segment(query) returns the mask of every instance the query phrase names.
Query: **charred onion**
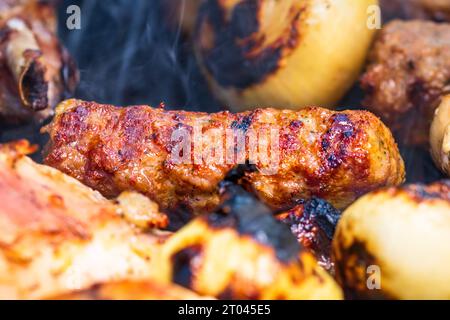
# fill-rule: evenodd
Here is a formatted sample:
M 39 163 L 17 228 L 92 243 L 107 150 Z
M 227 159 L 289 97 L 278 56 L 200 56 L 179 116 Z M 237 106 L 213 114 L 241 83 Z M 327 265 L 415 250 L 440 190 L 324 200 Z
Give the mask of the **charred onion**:
M 269 0 L 258 1 L 252 0 L 208 0 L 202 4 L 198 18 L 195 41 L 198 58 L 214 92 L 229 106 L 236 110 L 240 110 L 257 107 L 280 106 L 292 108 L 301 108 L 309 105 L 334 106 L 355 81 L 365 59 L 374 31 L 367 26 L 370 15 L 370 6 L 378 4 L 378 0 L 343 0 L 339 1 L 321 0 L 285 0 L 281 1 Z
M 417 299 L 448 299 L 450 295 L 450 222 L 450 180 L 427 186 L 419 184 L 377 191 L 363 197 L 345 211 L 338 225 L 333 243 L 333 254 L 337 278 L 349 295 L 362 298 Z

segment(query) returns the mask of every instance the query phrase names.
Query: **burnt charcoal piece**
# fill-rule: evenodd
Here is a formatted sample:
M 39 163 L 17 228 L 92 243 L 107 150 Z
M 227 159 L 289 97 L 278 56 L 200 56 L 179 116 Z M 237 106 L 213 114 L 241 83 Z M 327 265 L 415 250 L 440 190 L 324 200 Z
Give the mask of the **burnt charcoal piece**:
M 277 258 L 282 261 L 287 263 L 297 258 L 300 247 L 295 238 L 286 226 L 275 219 L 272 210 L 260 201 L 253 195 L 247 192 L 241 187 L 225 181 L 221 186 L 221 195 L 222 203 L 215 212 L 207 217 L 209 225 L 216 228 L 224 228 L 231 227 L 237 230 L 240 234 L 251 236 L 260 243 L 271 247 L 275 250 Z
M 301 245 L 313 252 L 320 264 L 328 271 L 333 272 L 333 266 L 330 258 L 331 244 L 335 229 L 340 217 L 340 212 L 327 202 L 321 199 L 315 198 L 307 201 L 301 201 L 299 205 L 287 212 L 277 215 L 277 219 L 290 227 L 291 231 L 296 237 Z

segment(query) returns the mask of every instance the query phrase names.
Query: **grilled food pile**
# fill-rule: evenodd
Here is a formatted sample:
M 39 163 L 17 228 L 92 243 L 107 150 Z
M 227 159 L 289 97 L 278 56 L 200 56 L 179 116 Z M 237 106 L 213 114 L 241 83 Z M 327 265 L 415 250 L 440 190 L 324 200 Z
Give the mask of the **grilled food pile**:
M 368 14 L 377 13 L 377 0 L 351 1 L 306 0 L 220 1 L 174 1 L 163 6 L 171 15 L 189 19 L 176 20 L 192 43 L 202 70 L 216 96 L 240 112 L 209 113 L 170 110 L 142 105 L 126 107 L 63 98 L 74 90 L 79 77 L 74 63 L 55 35 L 54 3 L 46 1 L 0 1 L 0 94 L 0 124 L 51 119 L 39 132 L 49 138 L 40 164 L 28 157 L 38 149 L 23 139 L 0 144 L 0 299 L 379 299 L 450 299 L 450 180 L 444 180 L 429 184 L 405 184 L 405 165 L 396 142 L 430 149 L 436 165 L 445 175 L 450 176 L 450 28 L 447 1 L 434 0 L 396 1 L 380 1 L 382 12 L 388 16 L 422 20 L 388 22 L 380 31 L 368 27 Z M 331 110 L 359 76 L 365 110 Z

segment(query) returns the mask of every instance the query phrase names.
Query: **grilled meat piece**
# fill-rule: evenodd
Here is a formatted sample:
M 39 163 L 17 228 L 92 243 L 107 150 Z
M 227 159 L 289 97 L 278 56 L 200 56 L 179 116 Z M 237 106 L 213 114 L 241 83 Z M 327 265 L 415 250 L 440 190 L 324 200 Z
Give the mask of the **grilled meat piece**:
M 370 110 L 382 117 L 402 142 L 415 145 L 426 144 L 428 140 L 429 129 L 434 112 L 438 105 L 442 95 L 450 92 L 450 24 L 437 24 L 432 22 L 418 21 L 394 21 L 385 26 L 378 36 L 370 57 L 370 64 L 361 81 L 362 87 L 366 93 L 364 104 Z
M 51 140 L 47 148 L 46 163 L 72 176 L 109 197 L 113 197 L 125 190 L 136 190 L 148 196 L 166 210 L 174 210 L 184 206 L 194 213 L 211 212 L 219 203 L 218 184 L 234 166 L 247 162 L 254 162 L 255 171 L 246 173 L 241 183 L 256 193 L 258 197 L 273 208 L 280 209 L 294 205 L 296 200 L 316 196 L 326 199 L 338 208 L 343 208 L 365 193 L 383 186 L 398 185 L 404 180 L 404 164 L 390 132 L 377 117 L 366 111 L 353 111 L 337 112 L 319 108 L 310 108 L 299 111 L 263 109 L 237 114 L 226 112 L 211 114 L 156 109 L 146 106 L 123 108 L 75 100 L 69 100 L 60 104 L 53 122 L 44 130 L 50 134 Z M 212 148 L 215 156 L 224 154 L 222 161 L 205 156 Z M 254 154 L 255 147 L 268 151 L 268 158 L 261 157 L 265 152 Z M 244 137 L 244 145 L 237 143 L 233 136 Z M 180 131 L 189 134 L 186 138 L 179 140 Z M 259 141 L 250 139 L 259 133 Z M 275 132 L 269 142 L 269 132 Z M 178 159 L 182 153 L 185 162 Z M 242 150 L 233 154 L 229 157 L 231 151 Z M 180 145 L 189 147 L 180 150 Z
M 337 278 L 350 297 L 364 298 L 419 299 L 448 299 L 450 295 L 450 181 L 441 181 L 428 186 L 419 184 L 376 191 L 361 198 L 344 212 L 338 224 L 333 242 L 333 257 L 335 264 Z
M 289 226 L 291 231 L 302 245 L 304 247 L 312 252 L 321 266 L 331 273 L 335 273 L 331 259 L 331 244 L 337 223 L 338 223 L 341 213 L 325 201 L 317 198 L 306 201 L 301 201 L 299 205 L 288 211 L 277 215 L 276 218 L 280 221 Z
M 154 280 L 148 280 L 146 281 L 127 281 L 103 284 L 94 286 L 89 289 L 58 296 L 51 299 L 56 300 L 188 300 L 211 299 L 213 298 L 202 297 L 188 290 L 176 285 L 170 284 L 164 284 Z
M 432 20 L 437 22 L 450 21 L 450 0 L 380 0 L 380 4 L 382 9 L 384 19 L 388 20 L 397 19 L 413 19 Z
M 122 219 L 121 215 L 129 216 L 139 208 L 151 206 L 147 197 L 132 197 L 127 202 L 124 194 L 120 205 L 105 199 L 97 192 L 92 190 L 73 179 L 52 168 L 36 164 L 24 154 L 34 151 L 26 141 L 0 146 L 0 299 L 32 299 L 48 297 L 66 293 L 76 289 L 85 289 L 99 282 L 147 278 L 150 272 L 149 260 L 160 237 L 155 235 L 141 233 L 138 228 Z M 159 216 L 154 222 L 149 221 L 147 225 L 164 226 Z M 154 212 L 152 217 L 159 215 Z
M 53 109 L 57 103 L 74 90 L 78 80 L 76 68 L 66 49 L 61 46 L 56 36 L 56 18 L 53 6 L 49 1 L 30 0 L 26 1 L 0 0 L 0 121 L 16 123 L 26 121 L 31 119 L 42 120 L 53 114 Z
M 340 299 L 343 294 L 330 275 L 321 268 L 311 253 L 301 247 L 286 225 L 273 218 L 271 209 L 237 185 L 226 185 L 222 189 L 222 203 L 215 213 L 197 218 L 175 234 L 164 243 L 159 266 L 157 268 L 160 279 L 167 279 L 203 295 L 226 299 Z
M 273 218 L 271 209 L 238 186 L 222 184 L 221 197 L 222 204 L 214 214 L 198 218 L 177 233 L 170 235 L 154 231 L 143 233 L 140 228 L 151 226 L 164 227 L 166 223 L 147 198 L 128 193 L 122 194 L 117 201 L 110 201 L 71 178 L 52 168 L 36 164 L 24 155 L 34 150 L 26 141 L 0 146 L 0 288 L 0 298 L 9 299 L 64 298 L 83 299 L 87 298 L 108 299 L 157 299 L 164 295 L 173 298 L 198 298 L 195 294 L 176 287 L 172 283 L 183 285 L 203 296 L 231 298 L 337 299 L 343 297 L 340 289 L 331 277 L 319 266 L 311 253 L 301 247 L 287 227 Z M 143 225 L 143 216 L 150 220 Z

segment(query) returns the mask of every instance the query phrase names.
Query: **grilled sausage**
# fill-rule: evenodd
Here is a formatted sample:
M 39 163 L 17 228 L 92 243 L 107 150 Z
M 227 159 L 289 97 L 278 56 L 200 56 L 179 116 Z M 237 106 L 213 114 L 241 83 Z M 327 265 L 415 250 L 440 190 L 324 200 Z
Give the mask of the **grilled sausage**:
M 297 200 L 316 196 L 326 199 L 338 208 L 344 208 L 364 193 L 385 186 L 398 185 L 404 181 L 404 164 L 392 135 L 378 118 L 366 111 L 351 111 L 337 112 L 319 108 L 311 108 L 299 111 L 263 109 L 237 114 L 226 112 L 211 114 L 156 109 L 146 106 L 123 108 L 75 100 L 69 100 L 60 104 L 53 122 L 44 130 L 51 135 L 44 162 L 78 179 L 109 197 L 115 196 L 125 190 L 136 190 L 150 197 L 164 209 L 172 210 L 182 206 L 195 213 L 211 212 L 219 202 L 217 185 L 236 164 L 248 162 L 254 163 L 254 170 L 245 174 L 241 181 L 248 189 L 252 189 L 262 200 L 273 208 L 279 209 L 291 206 Z M 179 140 L 178 132 L 188 133 L 188 139 Z M 243 137 L 244 147 L 232 137 Z M 261 150 L 269 152 L 255 152 L 255 146 Z M 191 144 L 182 143 L 181 153 L 179 147 L 182 140 Z M 184 163 L 177 158 L 182 153 Z M 220 157 L 212 159 L 209 153 Z

